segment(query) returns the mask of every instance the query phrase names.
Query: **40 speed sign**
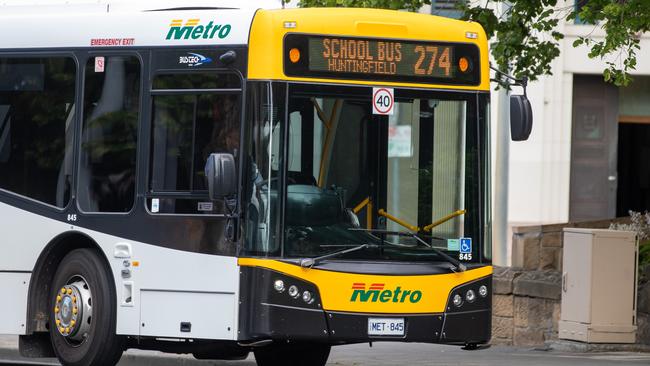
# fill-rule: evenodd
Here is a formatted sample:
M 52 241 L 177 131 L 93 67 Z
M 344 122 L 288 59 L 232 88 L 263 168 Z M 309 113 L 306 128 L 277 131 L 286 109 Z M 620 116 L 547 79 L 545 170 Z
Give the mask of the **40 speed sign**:
M 393 115 L 394 107 L 394 93 L 393 88 L 379 88 L 375 87 L 373 90 L 372 104 L 373 106 L 373 114 L 380 115 Z

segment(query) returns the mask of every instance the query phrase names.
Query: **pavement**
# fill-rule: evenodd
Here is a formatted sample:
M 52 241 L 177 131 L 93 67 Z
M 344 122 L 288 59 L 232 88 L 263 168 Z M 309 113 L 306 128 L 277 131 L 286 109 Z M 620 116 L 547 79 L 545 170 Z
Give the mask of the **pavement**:
M 389 343 L 374 343 L 372 348 L 365 344 L 333 347 L 328 365 L 345 366 L 393 366 L 401 364 L 407 365 L 448 366 L 509 366 L 532 365 L 548 366 L 571 365 L 582 366 L 617 365 L 650 365 L 650 353 L 628 352 L 588 352 L 584 353 L 557 351 L 547 348 L 530 348 L 496 347 L 473 351 L 465 351 L 457 347 L 425 344 Z M 242 361 L 199 361 L 188 355 L 176 355 L 150 351 L 128 350 L 121 359 L 119 366 L 256 366 L 252 356 Z M 17 348 L 17 336 L 0 336 L 0 365 L 59 365 L 55 359 L 24 359 L 19 356 Z

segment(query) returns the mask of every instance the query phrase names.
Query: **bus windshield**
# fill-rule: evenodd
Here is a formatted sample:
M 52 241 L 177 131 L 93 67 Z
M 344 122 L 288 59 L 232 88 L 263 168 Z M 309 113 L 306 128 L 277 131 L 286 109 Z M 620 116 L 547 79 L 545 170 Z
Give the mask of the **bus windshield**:
M 337 255 L 337 259 L 419 261 L 445 261 L 430 246 L 440 249 L 455 258 L 470 262 L 478 260 L 478 245 L 481 239 L 481 227 L 478 120 L 476 110 L 476 96 L 460 93 L 394 89 L 395 103 L 393 115 L 374 115 L 371 103 L 372 88 L 290 85 L 288 94 L 286 123 L 276 123 L 272 131 L 271 174 L 270 185 L 261 186 L 262 192 L 270 189 L 272 205 L 274 200 L 283 201 L 284 210 L 271 209 L 271 214 L 282 216 L 278 247 L 285 258 L 318 257 L 366 244 L 364 248 Z M 416 232 L 425 243 L 411 235 Z

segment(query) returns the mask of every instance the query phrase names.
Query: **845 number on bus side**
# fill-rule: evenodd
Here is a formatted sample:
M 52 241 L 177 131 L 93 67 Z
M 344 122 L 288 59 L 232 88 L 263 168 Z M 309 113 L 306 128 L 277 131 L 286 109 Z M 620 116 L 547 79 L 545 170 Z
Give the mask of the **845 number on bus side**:
M 471 253 L 460 253 L 459 256 L 459 260 L 464 261 L 471 261 L 472 259 L 473 258 Z

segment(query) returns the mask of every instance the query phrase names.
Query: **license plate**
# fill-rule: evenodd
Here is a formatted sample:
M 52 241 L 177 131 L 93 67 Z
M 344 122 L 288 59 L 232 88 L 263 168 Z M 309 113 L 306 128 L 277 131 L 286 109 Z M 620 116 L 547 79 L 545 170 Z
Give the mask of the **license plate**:
M 405 332 L 405 323 L 403 318 L 368 318 L 368 336 L 404 336 Z

